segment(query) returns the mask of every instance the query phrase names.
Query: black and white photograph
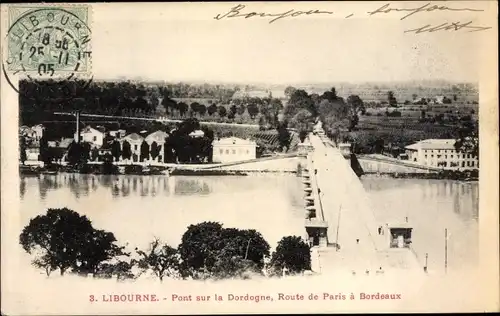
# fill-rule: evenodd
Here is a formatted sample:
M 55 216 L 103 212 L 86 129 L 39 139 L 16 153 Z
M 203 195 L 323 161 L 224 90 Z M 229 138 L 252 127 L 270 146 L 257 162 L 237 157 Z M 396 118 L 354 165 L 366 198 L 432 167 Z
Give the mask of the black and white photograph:
M 443 1 L 325 2 L 274 2 L 58 4 L 1 4 L 2 40 L 2 147 L 2 313 L 9 315 L 117 314 L 320 313 L 371 312 L 451 312 L 498 311 L 498 152 L 497 3 L 493 1 Z

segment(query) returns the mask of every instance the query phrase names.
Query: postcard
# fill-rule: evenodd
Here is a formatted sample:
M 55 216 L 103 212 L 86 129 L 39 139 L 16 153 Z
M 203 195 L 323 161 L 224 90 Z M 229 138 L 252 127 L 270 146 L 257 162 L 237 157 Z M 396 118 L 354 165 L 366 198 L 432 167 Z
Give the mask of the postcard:
M 1 4 L 1 312 L 6 315 L 232 314 L 275 313 L 499 312 L 498 95 L 498 44 L 497 3 L 493 1 L 325 1 L 307 2 L 53 3 Z

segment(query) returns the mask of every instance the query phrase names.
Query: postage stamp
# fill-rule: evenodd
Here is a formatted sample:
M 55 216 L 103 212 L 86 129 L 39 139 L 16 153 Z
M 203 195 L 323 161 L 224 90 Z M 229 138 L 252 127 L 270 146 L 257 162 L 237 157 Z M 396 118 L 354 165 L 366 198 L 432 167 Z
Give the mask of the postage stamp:
M 8 24 L 6 60 L 3 61 L 7 71 L 14 75 L 21 72 L 30 79 L 71 79 L 77 75 L 90 73 L 92 53 L 91 46 L 91 30 L 89 26 L 89 7 L 82 5 L 45 6 L 10 6 L 8 12 Z

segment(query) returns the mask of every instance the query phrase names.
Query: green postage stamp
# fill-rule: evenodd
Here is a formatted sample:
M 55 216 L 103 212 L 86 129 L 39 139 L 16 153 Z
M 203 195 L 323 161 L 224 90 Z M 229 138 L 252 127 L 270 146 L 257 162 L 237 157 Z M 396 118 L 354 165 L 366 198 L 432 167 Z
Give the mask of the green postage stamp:
M 33 5 L 29 6 L 8 6 L 8 15 L 7 50 L 3 61 L 7 71 L 13 74 L 21 73 L 32 79 L 70 79 L 80 74 L 88 74 L 91 69 L 91 60 L 92 56 L 91 45 L 91 30 L 89 26 L 89 6 L 83 5 Z

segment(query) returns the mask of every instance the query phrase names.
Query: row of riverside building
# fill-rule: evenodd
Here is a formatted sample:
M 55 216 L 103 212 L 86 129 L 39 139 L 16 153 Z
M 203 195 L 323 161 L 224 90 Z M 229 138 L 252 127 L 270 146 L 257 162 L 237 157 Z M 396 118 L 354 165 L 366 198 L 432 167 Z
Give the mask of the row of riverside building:
M 121 149 L 123 149 L 123 144 L 126 140 L 130 145 L 131 152 L 133 161 L 137 161 L 140 156 L 141 146 L 144 141 L 151 147 L 154 141 L 157 145 L 160 153 L 154 160 L 150 157 L 147 161 L 163 162 L 163 151 L 166 139 L 169 137 L 169 133 L 159 130 L 144 136 L 137 133 L 133 133 L 127 134 L 125 130 L 106 131 L 101 127 L 94 128 L 90 126 L 86 126 L 79 133 L 75 133 L 73 138 L 62 138 L 59 140 L 47 142 L 48 147 L 57 148 L 62 151 L 66 152 L 71 143 L 78 140 L 90 144 L 91 149 L 97 149 L 100 156 L 106 155 L 111 153 L 111 145 L 113 141 L 117 140 L 120 144 Z M 213 152 L 212 161 L 218 163 L 241 161 L 255 159 L 257 146 L 255 141 L 252 140 L 233 137 L 215 139 L 212 144 L 213 148 Z M 19 131 L 20 135 L 25 137 L 28 141 L 26 149 L 26 157 L 28 162 L 38 162 L 40 159 L 40 140 L 43 136 L 45 128 L 43 125 L 37 125 L 32 127 L 22 126 Z M 200 130 L 195 130 L 189 136 L 195 138 L 204 136 L 204 132 Z
M 405 147 L 406 158 L 410 161 L 420 165 L 441 168 L 449 170 L 470 170 L 479 168 L 479 159 L 468 153 L 463 153 L 455 149 L 455 139 L 426 139 Z M 125 140 L 131 145 L 132 156 L 140 156 L 140 147 L 144 140 L 150 146 L 154 141 L 160 148 L 160 153 L 163 153 L 163 147 L 169 134 L 163 131 L 158 130 L 144 137 L 136 133 L 127 134 L 125 130 L 106 131 L 99 127 L 95 128 L 87 126 L 80 131 L 80 141 L 89 143 L 92 148 L 97 148 L 101 156 L 111 151 L 111 143 L 106 141 L 108 135 L 119 141 L 121 146 Z M 257 146 L 255 141 L 233 137 L 214 140 L 212 161 L 222 163 L 255 159 Z M 26 148 L 27 160 L 34 161 L 39 161 L 39 142 L 44 133 L 45 127 L 39 124 L 32 127 L 20 126 L 20 134 L 31 140 Z M 57 141 L 49 141 L 47 146 L 66 150 L 71 143 L 78 138 L 78 133 L 75 133 L 73 138 L 63 138 Z M 203 137 L 204 133 L 200 129 L 190 133 L 190 137 Z M 155 159 L 160 162 L 163 155 L 161 154 Z

